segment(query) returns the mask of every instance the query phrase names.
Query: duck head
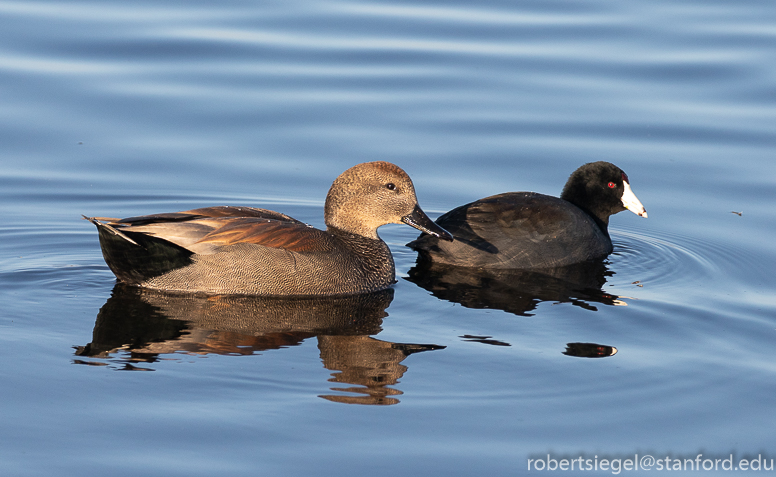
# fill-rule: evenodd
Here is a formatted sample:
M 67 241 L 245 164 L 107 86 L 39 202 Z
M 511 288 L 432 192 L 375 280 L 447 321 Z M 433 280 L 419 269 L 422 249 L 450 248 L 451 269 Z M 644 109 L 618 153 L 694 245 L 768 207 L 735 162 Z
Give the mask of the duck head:
M 421 231 L 452 242 L 453 236 L 433 222 L 422 210 L 418 204 L 413 184 L 409 176 L 399 167 L 391 163 L 379 161 L 359 164 L 343 172 L 333 183 L 326 198 L 325 209 L 325 222 L 328 227 L 378 240 L 377 228 L 388 223 L 405 223 Z

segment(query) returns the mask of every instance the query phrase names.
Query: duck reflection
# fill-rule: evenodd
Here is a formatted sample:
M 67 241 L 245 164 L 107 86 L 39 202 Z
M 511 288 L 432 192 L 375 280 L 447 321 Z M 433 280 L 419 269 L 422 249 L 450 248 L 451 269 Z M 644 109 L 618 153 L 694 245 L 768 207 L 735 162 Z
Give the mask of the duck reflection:
M 532 316 L 532 311 L 542 302 L 567 303 L 597 312 L 595 304 L 612 305 L 627 305 L 617 297 L 602 290 L 607 278 L 613 275 L 602 261 L 587 262 L 559 268 L 528 270 L 504 270 L 461 267 L 430 262 L 419 258 L 417 264 L 409 272 L 408 280 L 431 292 L 434 296 L 472 308 L 498 309 L 521 316 Z
M 147 369 L 138 364 L 154 362 L 171 353 L 245 355 L 297 345 L 309 338 L 316 337 L 324 367 L 333 371 L 331 382 L 350 384 L 354 386 L 331 388 L 335 392 L 352 393 L 357 395 L 335 394 L 320 397 L 336 402 L 381 405 L 399 403 L 395 396 L 403 393 L 393 387 L 409 368 L 400 363 L 412 353 L 445 348 L 437 345 L 395 343 L 378 340 L 369 336 L 380 333 L 382 321 L 393 298 L 393 289 L 362 295 L 327 298 L 274 298 L 243 296 L 202 297 L 170 294 L 117 284 L 107 302 L 99 311 L 90 344 L 76 348 L 76 356 L 109 359 L 113 353 L 122 352 L 128 355 L 122 359 L 124 369 Z M 92 365 L 104 363 L 81 359 L 75 362 Z

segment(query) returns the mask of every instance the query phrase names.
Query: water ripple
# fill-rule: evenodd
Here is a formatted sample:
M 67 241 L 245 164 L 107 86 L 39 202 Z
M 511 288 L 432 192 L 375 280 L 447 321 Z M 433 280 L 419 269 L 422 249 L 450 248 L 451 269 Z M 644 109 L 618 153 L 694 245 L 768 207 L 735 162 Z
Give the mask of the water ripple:
M 703 238 L 661 233 L 659 237 L 652 232 L 637 232 L 614 229 L 612 233 L 615 250 L 610 259 L 615 269 L 628 269 L 628 275 L 644 285 L 649 284 L 650 288 L 657 287 L 670 287 L 695 281 L 709 282 L 722 279 L 729 287 L 731 279 L 730 270 L 759 269 L 762 265 L 754 253 L 746 250 L 731 250 L 729 245 L 714 242 Z
M 610 18 L 604 20 L 601 15 L 563 12 L 553 12 L 531 13 L 525 12 L 517 13 L 513 11 L 480 8 L 442 7 L 395 5 L 385 4 L 341 3 L 333 6 L 333 10 L 339 10 L 345 14 L 369 17 L 411 19 L 421 21 L 441 21 L 462 24 L 482 24 L 489 25 L 562 27 L 582 25 L 598 25 L 611 22 Z

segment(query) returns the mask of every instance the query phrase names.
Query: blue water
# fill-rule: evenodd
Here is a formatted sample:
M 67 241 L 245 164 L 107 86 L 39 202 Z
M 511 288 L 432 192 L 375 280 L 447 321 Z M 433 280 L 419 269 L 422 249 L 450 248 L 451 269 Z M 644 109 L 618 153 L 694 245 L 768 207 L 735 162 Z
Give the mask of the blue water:
M 3 475 L 397 475 L 516 475 L 537 457 L 722 456 L 776 458 L 774 403 L 776 392 L 776 241 L 776 12 L 771 1 L 409 2 L 216 2 L 0 1 L 0 360 L 0 465 Z M 321 228 L 323 200 L 334 177 L 354 164 L 372 160 L 394 161 L 412 176 L 422 208 L 434 217 L 460 204 L 504 191 L 532 190 L 557 196 L 570 172 L 587 161 L 608 160 L 626 171 L 650 218 L 622 212 L 610 220 L 615 249 L 595 285 L 568 289 L 556 280 L 467 276 L 447 293 L 422 287 L 412 277 L 416 255 L 404 245 L 417 235 L 409 226 L 389 225 L 379 230 L 394 252 L 398 281 L 390 294 L 339 305 L 159 297 L 120 288 L 101 257 L 95 229 L 79 214 L 120 217 L 224 204 L 269 207 Z M 358 314 L 357 323 L 347 323 L 343 314 Z

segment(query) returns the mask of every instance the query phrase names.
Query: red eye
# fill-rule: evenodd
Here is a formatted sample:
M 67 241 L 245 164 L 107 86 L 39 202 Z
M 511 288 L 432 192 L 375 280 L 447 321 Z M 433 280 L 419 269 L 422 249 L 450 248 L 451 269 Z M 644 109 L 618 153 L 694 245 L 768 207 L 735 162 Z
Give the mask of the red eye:
M 616 186 L 617 185 L 613 182 L 609 182 L 608 185 L 609 188 L 615 188 Z

